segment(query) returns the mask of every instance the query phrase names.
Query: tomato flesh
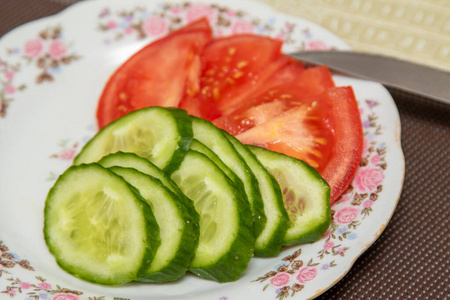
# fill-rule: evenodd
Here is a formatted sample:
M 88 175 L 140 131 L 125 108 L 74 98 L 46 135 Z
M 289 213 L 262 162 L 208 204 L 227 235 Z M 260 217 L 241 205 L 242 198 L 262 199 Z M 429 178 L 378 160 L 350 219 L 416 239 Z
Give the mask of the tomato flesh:
M 332 205 L 346 189 L 350 184 L 357 170 L 361 160 L 363 147 L 363 132 L 358 105 L 352 87 L 341 87 L 330 89 L 324 94 L 324 99 L 329 105 L 332 118 L 332 127 L 334 131 L 335 139 L 335 145 L 329 161 L 325 166 L 321 174 L 331 187 L 330 201 Z
M 361 122 L 358 107 L 352 89 L 348 87 L 334 87 L 328 89 L 320 95 L 311 103 L 290 103 L 291 108 L 267 120 L 263 123 L 255 126 L 235 136 L 243 143 L 261 146 L 303 160 L 318 170 L 331 187 L 330 203 L 334 203 L 349 185 L 358 167 L 362 153 L 363 138 Z M 271 106 L 267 104 L 266 108 L 270 110 Z M 286 103 L 285 108 L 290 106 Z
M 319 101 L 308 104 L 294 104 L 290 103 L 284 104 L 285 111 L 268 119 L 261 124 L 255 126 L 248 130 L 241 133 L 235 136 L 243 143 L 256 145 L 291 156 L 295 157 L 304 161 L 321 172 L 326 165 L 331 154 L 334 141 L 334 137 L 333 132 L 329 125 L 327 111 L 324 104 Z M 269 103 L 264 106 L 270 111 L 274 111 Z M 275 104 L 277 102 L 270 102 Z
M 245 99 L 247 95 L 258 89 L 261 83 L 271 75 L 283 66 L 288 63 L 288 59 L 281 55 L 281 41 L 266 37 L 254 35 L 236 35 L 228 37 L 215 39 L 205 47 L 201 60 L 202 68 L 202 73 L 200 77 L 200 90 L 193 92 L 188 90 L 186 96 L 182 101 L 180 107 L 187 110 L 190 114 L 211 120 L 221 116 L 224 111 L 233 107 Z
M 296 64 L 291 64 L 283 69 L 273 76 L 268 81 L 261 90 L 250 96 L 236 107 L 232 113 L 223 115 L 219 118 L 213 121 L 215 125 L 233 134 L 239 134 L 257 125 L 262 123 L 264 119 L 268 119 L 299 104 L 311 103 L 316 100 L 316 96 L 321 94 L 328 88 L 333 87 L 334 83 L 330 72 L 328 68 L 323 66 L 312 68 L 305 70 L 297 66 L 295 66 L 301 63 L 296 62 Z
M 331 205 L 345 191 L 355 174 L 361 159 L 363 139 L 359 110 L 352 89 L 348 87 L 335 87 L 330 71 L 325 65 L 306 69 L 301 63 L 281 53 L 281 41 L 266 37 L 247 34 L 213 39 L 208 20 L 204 18 L 192 23 L 143 48 L 122 65 L 109 79 L 100 98 L 97 111 L 97 119 L 100 128 L 131 111 L 148 106 L 177 106 L 186 110 L 189 114 L 210 120 L 217 126 L 233 134 L 243 143 L 258 145 L 305 161 L 318 170 L 331 187 Z
M 184 94 L 185 88 L 194 89 L 198 86 L 198 75 L 200 71 L 200 60 L 199 56 L 207 42 L 211 39 L 211 30 L 206 20 L 201 20 L 172 33 L 161 39 L 148 45 L 135 54 L 120 67 L 111 77 L 105 87 L 99 101 L 97 116 L 99 127 L 103 127 L 112 121 L 134 110 L 150 106 L 178 106 Z

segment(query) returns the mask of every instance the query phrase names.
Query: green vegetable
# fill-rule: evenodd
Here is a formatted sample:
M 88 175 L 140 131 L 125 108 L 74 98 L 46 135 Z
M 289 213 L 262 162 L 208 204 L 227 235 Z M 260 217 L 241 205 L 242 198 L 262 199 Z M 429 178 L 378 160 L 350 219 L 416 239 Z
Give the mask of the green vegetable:
M 160 229 L 160 234 L 161 244 L 155 254 L 154 259 L 150 265 L 142 272 L 140 281 L 159 282 L 173 281 L 184 275 L 188 268 L 197 246 L 199 235 L 199 228 L 194 223 L 194 219 L 189 213 L 183 203 L 183 199 L 178 196 L 162 185 L 161 181 L 131 168 L 115 167 L 111 167 L 110 170 L 121 176 L 129 183 L 136 188 L 151 207 Z
M 116 285 L 121 284 L 139 279 L 143 270 L 147 269 L 160 245 L 159 227 L 155 219 L 151 208 L 141 196 L 124 180 L 119 176 L 97 164 L 91 164 L 71 167 L 59 177 L 55 184 L 49 192 L 46 202 L 44 214 L 45 214 L 44 233 L 46 242 L 57 263 L 66 271 L 85 280 L 104 285 Z
M 246 268 L 249 261 L 253 254 L 252 214 L 248 203 L 237 190 L 232 181 L 206 156 L 196 151 L 190 150 L 183 161 L 179 169 L 170 176 L 188 197 L 193 200 L 196 209 L 200 216 L 200 235 L 198 248 L 190 266 L 190 271 L 203 278 L 223 282 L 227 282 L 237 280 Z
M 280 249 L 283 245 L 283 239 L 290 224 L 288 215 L 284 205 L 279 184 L 269 172 L 264 167 L 254 154 L 238 140 L 228 133 L 224 132 L 224 134 L 229 140 L 250 168 L 258 181 L 264 205 L 264 210 L 267 221 L 261 233 L 255 240 L 255 256 L 275 256 L 279 254 Z
M 246 195 L 251 207 L 254 221 L 254 237 L 259 236 L 265 226 L 266 220 L 263 203 L 259 189 L 258 183 L 253 173 L 243 159 L 224 135 L 222 131 L 210 122 L 206 120 L 194 117 L 192 117 L 192 127 L 195 139 L 199 141 L 214 152 L 226 166 L 232 170 L 243 182 Z
M 75 159 L 73 164 L 96 162 L 106 155 L 120 151 L 134 153 L 147 159 L 166 172 L 170 172 L 174 170 L 178 167 L 189 148 L 190 143 L 192 139 L 192 131 L 191 122 L 186 112 L 180 109 L 170 109 L 159 107 L 147 107 L 130 113 L 106 126 L 95 135 L 84 147 Z
M 321 238 L 329 226 L 331 221 L 330 196 L 330 187 L 317 171 L 304 162 L 289 156 L 262 148 L 254 146 L 248 146 L 250 150 L 254 153 L 265 167 L 274 177 L 278 182 L 281 188 L 284 204 L 289 216 L 291 223 L 284 238 L 284 244 L 289 245 L 303 243 L 310 243 L 316 241 Z

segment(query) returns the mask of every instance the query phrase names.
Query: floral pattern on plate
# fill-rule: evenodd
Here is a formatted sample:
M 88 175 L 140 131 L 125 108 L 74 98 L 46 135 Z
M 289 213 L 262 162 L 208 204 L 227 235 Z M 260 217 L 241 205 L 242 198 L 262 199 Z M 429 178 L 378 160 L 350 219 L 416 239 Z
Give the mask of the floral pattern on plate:
M 35 271 L 33 267 L 30 264 L 28 260 L 18 258 L 18 255 L 9 251 L 8 247 L 0 240 L 0 279 L 6 277 L 6 287 L 0 287 L 0 293 L 5 294 L 12 298 L 21 294 L 27 295 L 27 299 L 50 299 L 51 294 L 53 300 L 77 300 L 79 295 L 83 294 L 83 292 L 71 290 L 66 288 L 62 288 L 57 284 L 55 289 L 52 284 L 48 283 L 42 276 L 35 276 L 34 281 L 24 281 L 19 278 L 13 276 L 13 269 L 19 266 L 24 269 L 30 271 Z
M 103 40 L 106 44 L 124 39 L 129 37 L 138 39 L 155 38 L 159 38 L 176 29 L 182 25 L 193 21 L 199 18 L 204 17 L 208 18 L 213 27 L 214 35 L 218 37 L 230 34 L 237 34 L 252 33 L 271 36 L 281 40 L 286 44 L 291 44 L 300 43 L 298 50 L 306 49 L 311 50 L 324 50 L 330 48 L 325 41 L 318 39 L 314 39 L 311 31 L 307 28 L 302 28 L 302 41 L 300 42 L 298 36 L 296 39 L 295 23 L 287 21 L 282 24 L 277 24 L 276 18 L 270 18 L 265 20 L 261 19 L 242 10 L 236 10 L 225 6 L 214 4 L 210 5 L 205 3 L 197 2 L 185 2 L 183 3 L 169 3 L 161 4 L 151 10 L 143 6 L 139 6 L 126 10 L 114 11 L 107 7 L 102 10 L 98 15 L 99 19 L 98 29 L 106 33 L 111 33 Z
M 13 100 L 16 93 L 23 90 L 27 87 L 24 83 L 15 83 L 15 77 L 22 72 L 27 72 L 31 68 L 38 68 L 38 73 L 35 79 L 35 84 L 40 84 L 44 82 L 50 82 L 54 81 L 56 75 L 62 71 L 63 66 L 71 63 L 76 60 L 80 59 L 80 56 L 70 51 L 71 45 L 64 40 L 62 33 L 62 28 L 59 26 L 44 28 L 37 35 L 28 39 L 22 47 L 14 47 L 7 50 L 8 60 L 2 60 L 0 57 L 0 78 L 3 74 L 4 79 L 0 81 L 0 117 L 5 117 L 9 103 Z
M 332 221 L 330 227 L 325 233 L 322 239 L 317 242 L 324 246 L 318 251 L 315 257 L 301 258 L 302 249 L 300 248 L 292 254 L 287 256 L 272 270 L 257 278 L 254 282 L 265 283 L 263 290 L 273 289 L 277 299 L 284 299 L 300 292 L 307 284 L 318 276 L 320 272 L 324 272 L 339 265 L 339 257 L 344 257 L 346 253 L 351 247 L 350 242 L 358 238 L 358 228 L 373 211 L 373 207 L 383 189 L 384 172 L 388 166 L 385 157 L 387 150 L 386 144 L 379 141 L 379 137 L 382 133 L 383 127 L 376 122 L 378 118 L 373 108 L 378 105 L 378 101 L 372 99 L 359 103 L 364 133 L 364 143 L 363 154 L 360 166 L 350 186 L 347 190 L 332 207 Z
M 258 260 L 259 271 L 249 270 L 248 274 L 235 283 L 231 283 L 226 290 L 212 289 L 206 293 L 208 299 L 236 299 L 250 289 L 261 299 L 303 298 L 317 296 L 316 286 L 321 291 L 327 289 L 351 267 L 352 261 L 378 237 L 394 208 L 384 213 L 382 207 L 396 203 L 399 187 L 391 191 L 387 179 L 389 173 L 399 169 L 399 163 L 387 157 L 402 151 L 387 132 L 385 114 L 395 108 L 391 99 L 382 95 L 374 97 L 358 97 L 364 130 L 364 152 L 360 167 L 352 185 L 332 208 L 333 216 L 332 224 L 322 239 L 314 244 L 292 247 L 283 251 L 279 257 L 264 261 L 264 267 Z M 245 9 L 239 0 L 227 2 L 227 7 L 209 0 L 202 2 L 170 1 L 172 3 L 131 1 L 126 5 L 119 1 L 99 0 L 80 4 L 68 9 L 67 13 L 83 13 L 90 6 L 97 5 L 94 18 L 86 19 L 92 39 L 100 44 L 101 51 L 110 51 L 138 41 L 154 40 L 196 18 L 206 15 L 212 22 L 215 36 L 249 32 L 266 35 L 284 40 L 289 50 L 345 48 L 343 43 L 313 24 L 272 11 L 256 2 L 248 1 Z M 56 15 L 39 23 L 41 27 L 27 26 L 28 36 L 23 39 L 22 46 L 7 46 L 6 57 L 0 58 L 0 115 L 5 116 L 9 103 L 17 98 L 21 103 L 26 90 L 37 94 L 42 86 L 51 83 L 54 88 L 58 87 L 58 76 L 62 71 L 70 73 L 65 67 L 73 62 L 86 63 L 81 57 L 88 57 L 91 53 L 86 45 L 86 52 L 82 52 L 81 41 L 66 33 L 67 26 L 73 24 Z M 38 299 L 115 299 L 108 290 L 101 294 L 108 296 L 94 296 L 95 292 L 70 288 L 70 283 L 62 283 L 58 277 L 34 269 L 29 262 L 9 250 L 4 243 L 0 241 L 0 292 L 13 298 Z M 48 159 L 47 170 L 69 166 L 74 156 L 94 133 L 92 119 L 89 126 L 83 124 L 77 134 L 56 137 L 42 157 Z M 376 227 L 375 237 L 366 238 L 367 225 Z M 54 181 L 60 172 L 53 169 L 45 182 Z M 387 126 L 392 130 L 399 117 L 395 115 Z M 175 284 L 174 291 L 187 286 Z M 37 34 L 35 28 L 42 28 Z M 9 122 L 7 117 L 1 121 Z M 331 277 L 326 276 L 335 271 Z

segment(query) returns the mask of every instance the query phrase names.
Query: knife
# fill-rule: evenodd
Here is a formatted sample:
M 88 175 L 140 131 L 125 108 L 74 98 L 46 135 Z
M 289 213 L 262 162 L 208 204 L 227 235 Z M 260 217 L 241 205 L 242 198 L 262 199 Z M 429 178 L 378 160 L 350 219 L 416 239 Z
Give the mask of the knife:
M 327 65 L 332 71 L 355 77 L 378 82 L 390 89 L 397 90 L 418 95 L 433 100 L 450 105 L 450 72 L 436 69 L 402 60 L 391 57 L 373 54 L 349 51 L 304 51 L 288 54 L 288 55 L 303 62 L 307 65 Z

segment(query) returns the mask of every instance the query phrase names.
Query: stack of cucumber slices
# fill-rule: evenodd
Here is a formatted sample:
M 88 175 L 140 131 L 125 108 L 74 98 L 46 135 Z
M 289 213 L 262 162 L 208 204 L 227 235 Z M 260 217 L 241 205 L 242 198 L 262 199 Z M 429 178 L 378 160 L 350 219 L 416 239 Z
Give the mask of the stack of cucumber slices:
M 234 281 L 239 278 L 253 256 L 277 256 L 282 246 L 313 242 L 319 239 L 329 226 L 331 215 L 329 200 L 330 188 L 317 171 L 302 161 L 258 147 L 243 145 L 235 138 L 207 121 L 190 116 L 184 110 L 158 107 L 148 107 L 130 113 L 106 126 L 88 142 L 76 158 L 73 165 L 60 176 L 49 192 L 46 202 L 44 232 L 47 245 L 61 267 L 68 272 L 87 281 L 107 285 L 117 285 L 132 281 L 151 282 L 165 282 L 177 280 L 188 272 L 203 278 L 220 282 Z

